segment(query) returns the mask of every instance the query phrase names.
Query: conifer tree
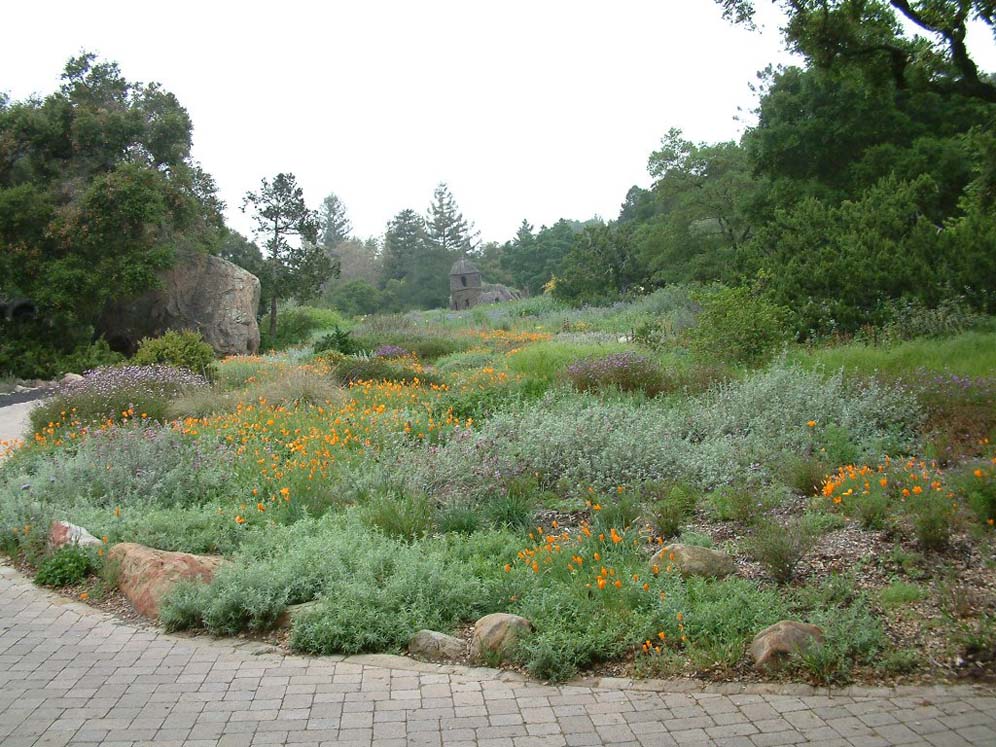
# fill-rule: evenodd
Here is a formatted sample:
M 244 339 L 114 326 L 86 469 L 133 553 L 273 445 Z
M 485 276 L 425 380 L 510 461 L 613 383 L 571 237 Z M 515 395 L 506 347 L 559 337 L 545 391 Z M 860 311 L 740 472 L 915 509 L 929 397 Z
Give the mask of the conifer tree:
M 330 276 L 335 274 L 336 266 L 317 243 L 319 220 L 317 213 L 307 208 L 302 191 L 293 174 L 280 173 L 273 180 L 263 179 L 259 191 L 246 193 L 242 209 L 252 208 L 257 236 L 265 240 L 264 247 L 266 270 L 270 283 L 270 308 L 269 331 L 271 339 L 275 338 L 277 327 L 277 301 L 290 297 L 301 299 L 313 296 Z M 287 240 L 295 235 L 300 238 L 299 245 L 294 246 Z
M 426 225 L 428 239 L 436 248 L 449 257 L 454 258 L 474 252 L 479 243 L 479 232 L 475 230 L 474 226 L 464 218 L 446 184 L 441 182 L 434 192 L 433 201 L 428 210 Z
M 320 231 L 319 240 L 322 246 L 327 249 L 333 249 L 339 244 L 349 238 L 352 228 L 344 203 L 334 193 L 330 193 L 324 200 L 319 211 Z

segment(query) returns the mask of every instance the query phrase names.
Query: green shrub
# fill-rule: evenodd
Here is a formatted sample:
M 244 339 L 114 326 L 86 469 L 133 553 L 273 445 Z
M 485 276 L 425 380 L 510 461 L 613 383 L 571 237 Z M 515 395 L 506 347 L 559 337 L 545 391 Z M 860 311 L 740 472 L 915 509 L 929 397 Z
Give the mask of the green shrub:
M 313 351 L 316 355 L 330 351 L 334 351 L 348 356 L 357 352 L 361 349 L 352 338 L 350 332 L 342 329 L 337 325 L 331 331 L 317 340 L 313 346 Z
M 805 525 L 808 532 L 814 537 L 834 531 L 842 529 L 846 526 L 846 520 L 840 515 L 819 510 L 813 510 L 805 512 L 800 519 Z
M 972 462 L 967 465 L 952 481 L 957 494 L 961 496 L 975 514 L 982 525 L 991 528 L 996 524 L 996 465 L 992 462 Z
M 923 599 L 926 595 L 924 589 L 918 585 L 906 583 L 898 581 L 895 581 L 888 586 L 882 589 L 879 593 L 879 600 L 882 607 L 887 610 L 898 608 Z
M 915 399 L 903 388 L 874 382 L 845 382 L 840 376 L 826 377 L 779 365 L 717 387 L 701 395 L 679 399 L 663 398 L 636 402 L 627 397 L 614 400 L 553 390 L 538 402 L 515 404 L 495 413 L 465 438 L 451 439 L 433 454 L 414 453 L 406 468 L 432 495 L 480 498 L 490 488 L 494 475 L 540 474 L 547 485 L 567 485 L 561 494 L 578 493 L 591 486 L 601 492 L 661 480 L 673 481 L 708 490 L 723 485 L 773 482 L 786 455 L 804 453 L 813 447 L 814 433 L 806 421 L 841 423 L 863 459 L 878 459 L 882 453 L 910 453 L 921 416 Z M 783 496 L 778 486 L 757 493 L 757 504 Z
M 333 381 L 310 368 L 293 367 L 278 377 L 254 384 L 246 388 L 238 398 L 243 402 L 255 402 L 261 398 L 273 406 L 291 406 L 296 403 L 320 406 L 342 402 L 345 396 L 343 389 Z
M 688 530 L 684 530 L 678 537 L 678 542 L 685 545 L 704 547 L 708 548 L 712 548 L 714 544 L 712 537 L 706 534 Z
M 145 338 L 141 340 L 132 362 L 137 365 L 148 365 L 163 364 L 186 369 L 212 379 L 215 371 L 215 354 L 213 349 L 203 338 L 199 332 L 190 330 L 182 331 L 169 330 L 157 338 Z
M 138 422 L 93 432 L 79 442 L 75 449 L 60 449 L 41 454 L 30 464 L 8 463 L 0 474 L 0 507 L 35 504 L 50 511 L 57 508 L 77 514 L 83 509 L 103 512 L 105 522 L 115 507 L 120 508 L 123 516 L 130 517 L 132 509 L 141 517 L 151 508 L 193 507 L 241 494 L 241 488 L 234 474 L 238 465 L 233 452 L 208 439 L 191 439 L 172 427 Z M 92 531 L 110 535 L 96 526 L 89 526 Z M 0 527 L 0 531 L 10 531 L 9 527 Z
M 475 422 L 480 422 L 496 413 L 527 401 L 533 400 L 542 393 L 537 391 L 526 382 L 508 380 L 491 384 L 460 386 L 458 377 L 456 382 L 438 399 L 434 411 L 438 418 L 445 420 L 448 415 L 461 420 L 471 419 Z
M 778 583 L 786 583 L 793 578 L 797 565 L 813 546 L 814 540 L 807 523 L 795 519 L 784 526 L 774 521 L 764 521 L 757 526 L 749 542 L 749 549 L 753 557 L 762 564 L 771 577 Z
M 877 530 L 883 529 L 890 514 L 891 502 L 888 494 L 872 485 L 868 492 L 860 492 L 849 498 L 850 505 L 849 509 L 856 517 L 863 528 Z
M 371 499 L 365 508 L 364 519 L 369 525 L 378 529 L 389 537 L 406 541 L 412 541 L 425 536 L 434 530 L 433 507 L 428 497 L 422 494 L 412 494 L 397 486 L 385 487 L 378 495 Z
M 472 534 L 481 528 L 481 517 L 478 511 L 472 507 L 462 506 L 452 506 L 440 512 L 435 519 L 440 531 L 445 533 L 450 532 L 464 534 Z
M 202 612 L 209 600 L 208 586 L 201 581 L 188 581 L 177 582 L 170 590 L 164 604 L 160 606 L 159 622 L 167 632 L 172 632 L 196 627 L 202 624 Z
M 625 530 L 634 524 L 639 518 L 643 510 L 640 494 L 631 490 L 621 490 L 617 488 L 614 495 L 601 499 L 599 503 L 600 509 L 592 512 L 592 525 L 601 531 L 608 532 L 612 529 Z
M 877 666 L 880 671 L 887 675 L 901 675 L 910 674 L 916 671 L 922 667 L 924 662 L 922 654 L 917 649 L 902 649 L 890 653 L 882 657 Z
M 225 390 L 241 388 L 261 377 L 274 368 L 273 364 L 266 359 L 255 356 L 236 356 L 225 359 L 218 364 L 216 380 L 217 385 Z
M 502 581 L 501 564 L 515 557 L 508 535 L 480 531 L 471 536 L 452 534 L 409 542 L 392 538 L 369 528 L 349 512 L 345 515 L 327 515 L 318 519 L 306 518 L 291 525 L 252 529 L 233 563 L 218 570 L 210 586 L 177 586 L 161 604 L 161 618 L 175 628 L 202 625 L 213 633 L 233 634 L 247 629 L 264 630 L 271 627 L 289 605 L 320 599 L 320 603 L 309 613 L 295 620 L 290 644 L 298 651 L 321 654 L 400 650 L 420 627 L 444 631 L 497 609 L 498 598 L 508 595 L 494 584 Z
M 700 297 L 702 308 L 695 326 L 688 331 L 689 344 L 694 354 L 706 360 L 757 365 L 764 363 L 790 338 L 789 314 L 788 310 L 769 301 L 745 287 L 733 288 L 720 288 Z
M 486 366 L 494 365 L 496 357 L 492 351 L 474 350 L 465 352 L 453 353 L 442 357 L 435 362 L 435 370 L 443 375 L 451 374 L 459 371 L 480 369 Z
M 43 560 L 38 567 L 34 580 L 37 585 L 52 587 L 61 587 L 79 583 L 93 570 L 95 565 L 90 555 L 84 549 L 68 545 L 61 548 Z
M 384 346 L 395 346 L 400 347 L 413 354 L 421 360 L 431 361 L 465 351 L 470 347 L 471 342 L 470 338 L 464 338 L 451 335 L 437 335 L 414 333 L 368 333 L 358 330 L 355 339 L 355 344 L 358 349 L 370 352 Z
M 668 591 L 670 609 L 683 610 L 685 631 L 687 638 L 685 655 L 698 667 L 713 668 L 718 664 L 727 667 L 735 667 L 743 658 L 746 647 L 758 631 L 788 616 L 786 605 L 777 592 L 751 581 L 735 578 L 713 581 L 694 578 L 687 580 L 683 587 L 672 587 Z
M 397 362 L 382 358 L 348 358 L 333 365 L 332 376 L 343 385 L 363 381 L 387 381 L 410 384 L 416 381 L 428 385 L 444 383 L 443 379 L 436 375 L 415 369 Z
M 260 321 L 261 341 L 259 350 L 278 350 L 308 342 L 314 333 L 324 330 L 344 326 L 344 321 L 341 315 L 334 310 L 303 306 L 279 308 L 277 318 L 278 323 L 276 336 L 271 338 L 269 334 L 269 314 L 265 315 Z
M 709 494 L 706 499 L 713 515 L 720 521 L 730 521 L 748 525 L 755 523 L 763 513 L 778 503 L 778 496 L 774 494 L 772 488 L 767 488 L 756 485 L 724 486 Z
M 888 302 L 886 313 L 889 318 L 880 331 L 884 341 L 906 341 L 921 338 L 934 338 L 957 335 L 981 324 L 985 317 L 972 309 L 961 295 L 942 299 L 933 309 L 916 297 Z
M 641 498 L 650 503 L 650 518 L 658 535 L 665 538 L 677 536 L 680 532 L 682 526 L 694 512 L 701 495 L 694 487 L 681 484 L 651 483 L 640 487 Z
M 780 477 L 787 486 L 800 493 L 807 496 L 818 493 L 823 480 L 828 471 L 827 465 L 823 460 L 810 456 L 792 454 L 787 456 L 783 462 Z
M 166 417 L 170 420 L 190 418 L 202 418 L 234 410 L 239 402 L 238 394 L 230 391 L 226 391 L 216 386 L 206 388 L 200 388 L 181 394 L 166 406 Z
M 486 498 L 482 507 L 485 517 L 496 527 L 521 528 L 529 526 L 532 522 L 532 515 L 542 492 L 535 477 L 519 477 L 509 481 L 504 492 Z
M 806 650 L 799 659 L 801 666 L 816 683 L 824 686 L 845 684 L 851 680 L 854 664 L 865 665 L 872 663 L 878 655 L 889 643 L 879 621 L 872 611 L 865 596 L 860 594 L 845 606 L 830 606 L 814 610 L 806 616 L 807 621 L 817 625 L 823 629 L 825 638 L 823 645 Z
M 933 490 L 926 490 L 922 493 L 911 495 L 906 501 L 906 508 L 912 520 L 918 543 L 923 550 L 940 550 L 947 546 L 952 531 L 955 514 L 951 500 L 941 493 Z

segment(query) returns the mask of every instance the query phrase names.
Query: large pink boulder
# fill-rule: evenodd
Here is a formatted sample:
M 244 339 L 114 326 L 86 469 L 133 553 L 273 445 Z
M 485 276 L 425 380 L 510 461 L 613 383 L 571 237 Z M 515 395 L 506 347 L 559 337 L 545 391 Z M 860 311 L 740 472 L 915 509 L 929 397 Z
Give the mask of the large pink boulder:
M 108 554 L 108 562 L 117 563 L 118 586 L 140 614 L 154 619 L 158 618 L 160 603 L 168 591 L 179 581 L 197 579 L 210 583 L 217 568 L 225 561 L 217 556 L 204 556 L 153 549 L 134 543 L 121 543 L 113 546 Z

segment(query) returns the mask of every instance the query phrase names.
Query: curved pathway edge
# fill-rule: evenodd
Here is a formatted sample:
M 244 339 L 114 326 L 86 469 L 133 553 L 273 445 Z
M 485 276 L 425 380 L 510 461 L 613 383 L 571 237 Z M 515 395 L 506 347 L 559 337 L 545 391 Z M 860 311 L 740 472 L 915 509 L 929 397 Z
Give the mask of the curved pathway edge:
M 996 744 L 996 694 L 971 686 L 857 690 L 818 694 L 777 686 L 752 686 L 758 690 L 725 693 L 699 683 L 694 690 L 678 692 L 673 682 L 641 683 L 609 679 L 558 686 L 542 685 L 501 670 L 435 666 L 394 657 L 307 657 L 283 654 L 259 643 L 170 635 L 153 628 L 138 628 L 97 610 L 40 589 L 11 567 L 0 565 L 0 743 L 5 747 L 81 744 L 123 747 L 184 745 L 188 747 L 255 745 L 477 745 L 483 747 L 545 747 L 611 744 L 640 746 L 692 744 L 752 747 L 792 744 L 850 747 L 903 744 L 943 746 Z

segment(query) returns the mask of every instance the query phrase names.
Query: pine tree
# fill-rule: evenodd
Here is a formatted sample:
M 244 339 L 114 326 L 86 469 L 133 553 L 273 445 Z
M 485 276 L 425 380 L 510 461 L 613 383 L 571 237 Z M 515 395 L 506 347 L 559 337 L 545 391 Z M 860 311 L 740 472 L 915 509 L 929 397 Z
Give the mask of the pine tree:
M 352 226 L 347 214 L 345 205 L 334 193 L 330 193 L 324 200 L 319 211 L 320 229 L 320 244 L 327 249 L 333 249 L 340 243 L 348 239 L 352 230 Z
M 391 280 L 403 280 L 413 273 L 417 259 L 425 253 L 426 234 L 424 220 L 415 210 L 407 209 L 398 213 L 388 224 L 384 242 L 383 278 L 385 282 Z
M 272 181 L 263 178 L 259 192 L 248 192 L 243 201 L 242 211 L 252 208 L 257 237 L 264 238 L 265 259 L 270 282 L 270 322 L 269 333 L 272 340 L 277 333 L 277 301 L 290 297 L 306 298 L 315 294 L 323 282 L 336 273 L 336 266 L 321 247 L 316 244 L 319 225 L 318 215 L 306 207 L 302 190 L 293 174 L 280 173 Z M 287 239 L 294 235 L 302 239 L 297 247 L 293 245 Z
M 464 218 L 446 184 L 441 182 L 434 192 L 433 201 L 428 210 L 426 226 L 429 241 L 448 257 L 454 258 L 474 252 L 479 243 L 479 232 Z

